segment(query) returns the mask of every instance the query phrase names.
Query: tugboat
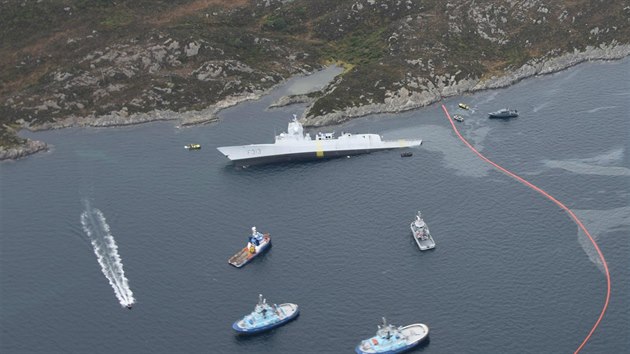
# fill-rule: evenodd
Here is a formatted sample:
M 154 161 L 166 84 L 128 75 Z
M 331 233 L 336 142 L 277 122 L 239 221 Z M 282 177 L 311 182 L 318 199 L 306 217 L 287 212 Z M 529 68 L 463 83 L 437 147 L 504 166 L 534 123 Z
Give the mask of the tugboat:
M 421 251 L 432 249 L 435 248 L 435 243 L 430 233 L 428 226 L 422 218 L 421 212 L 418 210 L 415 220 L 411 223 L 410 227 L 413 234 L 414 239 Z
M 392 353 L 402 353 L 416 346 L 428 337 L 429 333 L 429 329 L 427 325 L 419 323 L 410 325 L 403 327 L 396 327 L 387 323 L 383 316 L 383 324 L 379 325 L 375 336 L 362 341 L 355 349 L 357 354 Z
M 252 259 L 261 254 L 271 245 L 271 239 L 269 233 L 263 234 L 257 231 L 255 225 L 252 229 L 252 234 L 249 238 L 247 245 L 241 250 L 231 257 L 228 261 L 228 263 L 238 268 L 243 266 L 252 260 Z
M 463 116 L 459 115 L 460 114 L 455 114 L 453 117 L 453 119 L 459 122 L 463 122 L 464 120 Z
M 189 145 L 185 145 L 185 149 L 192 150 L 197 150 L 201 149 L 201 145 L 199 144 L 187 144 Z
M 459 103 L 458 106 L 460 108 L 465 110 L 469 110 L 470 108 L 467 104 L 463 103 Z
M 264 299 L 262 294 L 260 294 L 258 303 L 255 307 L 254 311 L 233 323 L 232 328 L 239 333 L 244 334 L 253 334 L 263 332 L 283 325 L 297 317 L 299 313 L 298 304 L 287 303 L 278 305 L 275 304 L 271 305 L 267 304 L 266 299 Z
M 513 110 L 506 108 L 502 109 L 498 111 L 489 113 L 489 118 L 507 118 L 518 117 L 518 112 L 517 110 Z
M 409 157 L 413 156 L 413 153 L 411 152 L 404 152 L 399 155 L 402 157 Z

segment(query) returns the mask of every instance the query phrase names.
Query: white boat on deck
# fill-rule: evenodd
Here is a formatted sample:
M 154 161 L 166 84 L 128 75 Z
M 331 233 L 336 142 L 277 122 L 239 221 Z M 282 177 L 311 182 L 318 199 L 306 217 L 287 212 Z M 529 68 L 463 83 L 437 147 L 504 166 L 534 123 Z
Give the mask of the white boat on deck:
M 423 251 L 435 248 L 435 243 L 430 233 L 428 226 L 423 219 L 420 211 L 418 211 L 415 220 L 411 223 L 410 227 L 413 234 L 414 239 L 418 245 L 419 249 Z

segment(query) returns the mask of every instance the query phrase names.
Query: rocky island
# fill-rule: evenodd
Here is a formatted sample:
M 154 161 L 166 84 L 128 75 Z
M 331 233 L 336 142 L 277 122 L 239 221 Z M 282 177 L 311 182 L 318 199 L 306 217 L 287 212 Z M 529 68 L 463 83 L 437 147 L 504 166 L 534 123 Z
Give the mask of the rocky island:
M 594 0 L 549 2 L 537 0 L 493 0 L 481 2 L 458 0 L 292 0 L 48 0 L 0 0 L 0 159 L 15 159 L 46 149 L 45 143 L 18 137 L 19 129 L 35 130 L 87 126 L 118 126 L 158 120 L 177 120 L 181 126 L 214 121 L 219 110 L 249 99 L 254 99 L 293 75 L 307 74 L 335 62 L 345 68 L 325 89 L 311 94 L 282 98 L 276 105 L 310 102 L 301 119 L 306 126 L 326 125 L 373 113 L 402 111 L 427 105 L 447 96 L 506 86 L 529 76 L 554 72 L 587 60 L 616 59 L 630 55 L 630 5 L 622 0 L 604 1 Z

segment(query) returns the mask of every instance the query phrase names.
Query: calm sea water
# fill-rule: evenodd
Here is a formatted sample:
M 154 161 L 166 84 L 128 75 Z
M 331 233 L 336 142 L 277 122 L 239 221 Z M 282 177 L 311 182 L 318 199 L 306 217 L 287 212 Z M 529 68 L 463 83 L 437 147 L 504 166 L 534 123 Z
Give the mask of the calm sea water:
M 113 129 L 71 129 L 27 134 L 54 145 L 52 151 L 20 161 L 0 164 L 0 312 L 0 352 L 10 353 L 350 353 L 361 339 L 372 336 L 382 315 L 397 325 L 423 322 L 431 326 L 431 341 L 414 352 L 433 353 L 561 353 L 574 351 L 597 319 L 605 297 L 605 277 L 592 247 L 568 216 L 551 202 L 479 161 L 454 135 L 438 104 L 404 114 L 369 116 L 329 130 L 379 133 L 388 139 L 420 137 L 425 143 L 408 159 L 392 151 L 322 162 L 274 165 L 243 169 L 233 168 L 215 148 L 219 146 L 272 141 L 274 134 L 284 130 L 292 114 L 303 111 L 301 104 L 274 110 L 264 109 L 279 96 L 325 82 L 324 73 L 314 79 L 295 79 L 258 101 L 245 103 L 222 112 L 220 123 L 181 129 L 168 122 Z M 612 294 L 609 311 L 584 352 L 617 353 L 630 349 L 630 266 L 630 59 L 613 62 L 587 63 L 553 75 L 529 79 L 509 88 L 445 100 L 452 114 L 461 100 L 473 107 L 459 126 L 466 137 L 490 158 L 539 185 L 575 211 L 598 240 L 612 273 Z M 121 308 L 102 272 L 79 221 L 85 199 L 105 214 L 137 303 L 132 311 Z M 252 338 L 235 337 L 230 323 L 252 310 L 260 292 L 274 303 L 293 302 L 301 306 L 301 317 L 280 329 Z M 251 225 L 272 234 L 274 246 L 265 256 L 239 270 L 229 266 L 226 260 L 245 244 Z M 436 250 L 420 253 L 408 229 L 417 209 L 422 210 L 437 243 Z M 510 120 L 488 120 L 485 113 L 508 106 L 519 109 L 521 117 Z M 204 145 L 201 151 L 186 151 L 182 146 L 192 142 Z

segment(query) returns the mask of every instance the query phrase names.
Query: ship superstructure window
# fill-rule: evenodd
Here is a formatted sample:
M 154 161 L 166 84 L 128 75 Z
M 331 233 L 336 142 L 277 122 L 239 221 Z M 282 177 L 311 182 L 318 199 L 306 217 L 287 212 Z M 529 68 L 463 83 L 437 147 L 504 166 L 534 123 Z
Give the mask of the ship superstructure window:
M 326 133 L 318 132 L 316 136 L 316 140 L 333 140 L 334 138 L 334 132 L 330 133 Z

